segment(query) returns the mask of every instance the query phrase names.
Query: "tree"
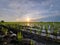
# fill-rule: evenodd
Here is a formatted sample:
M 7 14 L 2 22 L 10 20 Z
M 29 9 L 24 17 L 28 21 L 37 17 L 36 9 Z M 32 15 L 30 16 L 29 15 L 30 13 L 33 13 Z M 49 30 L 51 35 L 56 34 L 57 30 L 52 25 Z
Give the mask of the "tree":
M 1 20 L 2 24 L 4 21 L 5 20 Z

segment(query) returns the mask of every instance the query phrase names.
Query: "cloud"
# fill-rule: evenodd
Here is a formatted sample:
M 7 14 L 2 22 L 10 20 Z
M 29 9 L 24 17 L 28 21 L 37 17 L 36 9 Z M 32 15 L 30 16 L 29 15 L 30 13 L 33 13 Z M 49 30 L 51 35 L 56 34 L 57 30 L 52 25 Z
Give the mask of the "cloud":
M 21 21 L 23 20 L 24 21 L 24 19 L 26 19 L 28 17 L 31 18 L 32 20 L 35 20 L 35 19 L 41 19 L 41 18 L 45 18 L 50 16 L 56 16 L 56 15 L 60 15 L 60 13 L 59 14 L 60 10 L 57 10 L 57 9 L 60 9 L 59 7 L 59 4 L 60 4 L 59 1 L 56 0 L 0 0 L 0 17 L 1 19 L 4 18 L 6 21 L 16 21 L 16 20 L 20 20 Z M 56 2 L 58 2 L 57 4 Z M 55 6 L 58 5 L 58 6 Z M 7 20 L 7 19 L 9 19 Z M 55 3 L 56 3 L 56 4 Z M 57 8 L 56 8 L 57 7 Z

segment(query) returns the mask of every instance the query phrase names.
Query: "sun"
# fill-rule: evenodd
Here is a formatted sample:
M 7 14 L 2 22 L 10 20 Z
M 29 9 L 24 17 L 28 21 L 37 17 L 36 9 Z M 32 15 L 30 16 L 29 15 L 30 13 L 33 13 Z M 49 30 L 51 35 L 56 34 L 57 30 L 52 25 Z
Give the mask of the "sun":
M 27 18 L 27 22 L 30 22 L 30 18 Z

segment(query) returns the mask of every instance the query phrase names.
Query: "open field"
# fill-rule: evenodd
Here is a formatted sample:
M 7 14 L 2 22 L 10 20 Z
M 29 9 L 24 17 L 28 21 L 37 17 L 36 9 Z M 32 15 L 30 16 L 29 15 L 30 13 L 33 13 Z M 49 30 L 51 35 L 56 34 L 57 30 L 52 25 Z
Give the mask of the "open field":
M 12 25 L 12 26 L 16 25 L 20 25 L 33 26 L 37 26 L 37 27 L 41 26 L 42 28 L 44 25 L 47 30 L 50 25 L 50 28 L 55 28 L 53 29 L 58 30 L 60 27 L 60 22 L 7 22 L 1 23 L 0 21 L 0 24 L 8 25 Z
M 53 41 L 58 42 L 60 43 L 60 22 L 4 22 L 2 23 L 2 22 L 0 22 L 0 25 L 4 25 L 5 27 L 8 27 L 9 29 L 6 29 L 6 28 L 1 28 L 1 26 L 0 26 L 0 29 L 4 33 L 4 35 L 8 35 L 8 32 L 10 34 L 10 33 L 13 33 L 15 37 L 16 35 L 18 41 L 20 41 L 23 40 L 24 37 L 23 36 L 21 32 L 18 32 L 17 35 L 15 34 L 15 32 L 14 32 L 15 30 L 11 32 L 11 30 L 9 31 L 10 28 L 13 28 L 16 29 L 17 32 L 19 30 L 27 32 L 48 38 L 46 40 L 48 40 L 49 37 L 49 40 L 50 40 L 50 38 L 53 39 Z M 30 44 L 37 43 L 35 41 L 30 40 Z M 52 45 L 56 45 L 53 43 Z M 42 44 L 42 45 L 45 45 L 45 44 Z M 25 40 L 25 39 L 24 40 Z M 29 39 L 28 39 L 29 40 Z M 35 44 L 34 44 L 35 45 Z M 48 44 L 49 45 L 49 44 Z

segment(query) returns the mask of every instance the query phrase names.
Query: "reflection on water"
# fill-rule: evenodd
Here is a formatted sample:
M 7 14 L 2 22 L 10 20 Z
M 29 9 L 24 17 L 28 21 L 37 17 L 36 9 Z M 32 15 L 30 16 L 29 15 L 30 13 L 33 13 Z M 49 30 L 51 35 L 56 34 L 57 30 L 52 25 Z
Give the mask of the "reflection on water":
M 27 26 L 30 26 L 30 23 L 28 21 Z

